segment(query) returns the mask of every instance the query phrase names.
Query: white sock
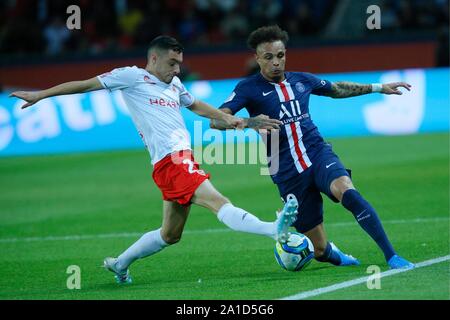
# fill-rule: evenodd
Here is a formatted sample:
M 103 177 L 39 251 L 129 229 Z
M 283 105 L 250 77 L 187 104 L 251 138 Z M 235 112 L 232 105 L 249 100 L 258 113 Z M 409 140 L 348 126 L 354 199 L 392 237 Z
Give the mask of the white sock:
M 231 203 L 227 203 L 220 208 L 217 215 L 219 220 L 233 230 L 257 234 L 267 236 L 276 239 L 276 228 L 274 222 L 264 222 L 260 220 L 255 216 L 251 214 L 240 208 L 235 207 Z
M 160 233 L 161 229 L 158 229 L 145 234 L 138 240 L 121 254 L 118 258 L 117 267 L 120 270 L 125 270 L 131 263 L 140 258 L 143 258 L 156 253 L 160 251 L 164 248 L 169 245 L 162 238 Z

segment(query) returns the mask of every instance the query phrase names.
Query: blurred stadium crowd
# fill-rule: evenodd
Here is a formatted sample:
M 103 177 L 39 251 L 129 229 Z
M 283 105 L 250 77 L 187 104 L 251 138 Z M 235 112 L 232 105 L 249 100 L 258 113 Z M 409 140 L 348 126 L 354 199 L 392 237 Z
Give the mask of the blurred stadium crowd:
M 68 53 L 87 53 L 95 55 L 113 51 L 126 51 L 145 47 L 154 36 L 164 33 L 175 36 L 188 47 L 194 47 L 243 44 L 250 31 L 262 25 L 276 23 L 289 32 L 294 43 L 299 39 L 316 38 L 323 38 L 340 2 L 345 1 L 359 2 L 359 0 L 185 0 L 94 0 L 1 0 L 0 5 L 0 53 L 13 55 L 44 54 L 52 56 Z M 390 34 L 395 30 L 405 33 L 415 30 L 428 30 L 446 39 L 448 47 L 449 0 L 380 0 L 382 13 L 383 32 Z M 66 26 L 67 7 L 74 4 L 81 8 L 81 30 L 69 31 Z M 341 36 L 352 37 L 352 32 L 340 32 Z

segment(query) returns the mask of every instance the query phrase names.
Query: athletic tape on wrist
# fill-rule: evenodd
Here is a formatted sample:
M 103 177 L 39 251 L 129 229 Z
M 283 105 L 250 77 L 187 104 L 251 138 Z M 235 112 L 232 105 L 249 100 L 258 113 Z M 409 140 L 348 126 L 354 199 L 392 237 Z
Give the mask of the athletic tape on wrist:
M 380 83 L 373 83 L 372 86 L 372 92 L 381 92 L 382 90 L 382 84 Z

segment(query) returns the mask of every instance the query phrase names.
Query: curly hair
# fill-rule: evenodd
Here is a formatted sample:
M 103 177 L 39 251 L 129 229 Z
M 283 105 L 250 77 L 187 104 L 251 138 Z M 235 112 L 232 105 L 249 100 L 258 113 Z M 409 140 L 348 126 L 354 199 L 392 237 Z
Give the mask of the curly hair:
M 278 25 L 267 26 L 261 27 L 253 31 L 249 36 L 247 41 L 247 45 L 252 49 L 256 50 L 259 44 L 267 42 L 282 41 L 286 47 L 289 38 L 288 33 L 280 28 Z

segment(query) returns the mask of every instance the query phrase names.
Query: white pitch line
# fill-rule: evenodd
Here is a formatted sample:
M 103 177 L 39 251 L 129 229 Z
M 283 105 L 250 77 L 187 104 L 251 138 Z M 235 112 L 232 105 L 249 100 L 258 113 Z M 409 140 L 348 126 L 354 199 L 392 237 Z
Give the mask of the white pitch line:
M 115 233 L 102 234 L 80 235 L 56 236 L 34 237 L 12 238 L 0 238 L 0 243 L 30 242 L 49 241 L 57 241 L 80 240 L 99 239 L 122 238 L 126 238 L 139 237 L 143 235 L 145 231 L 141 232 Z M 218 228 L 216 229 L 190 230 L 185 230 L 182 234 L 190 234 L 213 233 L 228 232 L 232 230 L 228 229 Z
M 4 238 L 0 238 L 0 243 L 34 242 L 45 241 L 67 241 L 97 239 L 127 238 L 134 238 L 143 235 L 144 231 L 142 232 L 130 232 L 118 233 L 98 234 L 55 236 L 26 237 Z M 433 222 L 448 221 L 450 217 L 436 217 L 432 218 L 418 218 L 406 220 L 386 220 L 381 223 L 385 224 L 395 224 L 418 223 L 426 223 Z M 215 228 L 213 229 L 191 230 L 185 230 L 183 234 L 193 234 L 216 233 L 230 232 L 233 230 L 226 228 Z M 327 227 L 344 227 L 357 225 L 357 223 L 353 221 L 349 222 L 333 223 L 326 224 Z
M 282 298 L 279 300 L 300 300 L 309 298 L 323 294 L 335 291 L 353 286 L 367 282 L 370 276 L 366 276 L 368 277 L 364 277 L 339 283 L 326 287 L 324 287 L 300 293 Z M 413 270 L 446 261 L 450 259 L 450 255 L 445 256 L 429 260 L 414 264 L 417 266 L 413 269 L 396 269 L 387 271 L 380 273 L 380 278 L 386 277 L 405 272 Z
M 437 222 L 444 221 L 448 221 L 450 218 L 448 217 L 435 217 L 431 218 L 423 218 L 405 219 L 389 220 L 381 221 L 383 225 L 384 224 L 395 224 L 416 223 Z M 331 226 L 336 227 L 347 226 L 351 226 L 356 224 L 358 223 L 351 221 L 353 222 L 348 222 L 325 224 L 326 227 Z

